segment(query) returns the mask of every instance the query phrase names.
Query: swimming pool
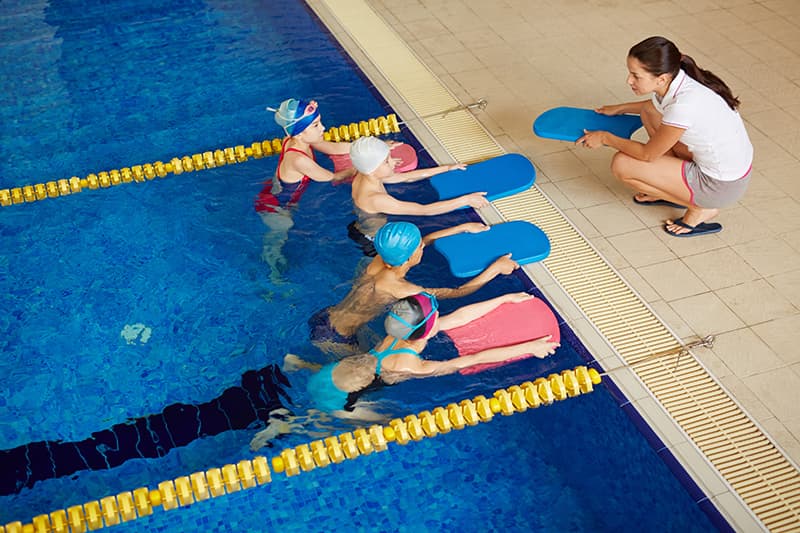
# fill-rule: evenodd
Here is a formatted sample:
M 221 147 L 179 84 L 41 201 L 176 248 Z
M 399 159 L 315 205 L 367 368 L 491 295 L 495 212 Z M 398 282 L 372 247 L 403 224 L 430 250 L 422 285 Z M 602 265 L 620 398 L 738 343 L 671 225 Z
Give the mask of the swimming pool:
M 271 367 L 287 352 L 312 352 L 306 340 L 305 319 L 317 308 L 333 302 L 345 292 L 361 255 L 343 230 L 350 218 L 347 188 L 315 187 L 305 197 L 286 251 L 292 265 L 284 285 L 269 285 L 267 268 L 260 259 L 263 227 L 252 209 L 252 199 L 277 162 L 271 158 L 138 185 L 129 185 L 2 210 L 4 286 L 2 336 L 10 392 L 3 405 L 2 450 L 25 450 L 36 442 L 47 466 L 55 443 L 86 442 L 106 453 L 130 445 L 103 431 L 142 426 L 153 434 L 156 422 L 174 416 L 177 424 L 196 418 L 196 412 L 253 378 L 268 397 L 245 430 L 220 432 L 186 442 L 171 434 L 155 454 L 163 459 L 126 459 L 113 469 L 85 468 L 64 474 L 61 459 L 55 457 L 54 476 L 4 498 L 0 522 L 17 519 L 252 456 L 247 447 L 260 417 L 274 401 L 303 403 L 300 391 Z M 11 46 L 3 46 L 6 65 L 15 57 L 23 67 L 16 84 L 5 88 L 4 187 L 88 173 L 277 136 L 279 132 L 262 109 L 290 95 L 314 95 L 320 102 L 328 126 L 379 115 L 387 112 L 303 5 L 285 4 L 275 17 L 264 3 L 186 2 L 169 7 L 116 1 L 95 10 L 69 1 L 37 6 L 4 5 L 15 24 Z M 508 523 L 511 528 L 529 514 L 543 512 L 537 494 L 563 500 L 564 505 L 550 505 L 553 518 L 569 513 L 574 528 L 613 529 L 637 511 L 656 520 L 686 520 L 687 528 L 708 529 L 710 523 L 620 411 L 604 388 L 590 397 L 488 426 L 333 468 L 254 492 L 212 502 L 215 512 L 200 505 L 155 520 L 187 520 L 182 529 L 194 530 L 191 520 L 226 519 L 232 524 L 254 518 L 247 506 L 272 506 L 275 500 L 318 504 L 319 524 L 341 525 L 350 513 L 323 515 L 341 499 L 337 487 L 364 484 L 362 465 L 369 464 L 376 480 L 351 505 L 382 510 L 388 500 L 406 513 L 428 501 L 406 499 L 405 483 L 413 483 L 423 497 L 441 490 L 448 476 L 462 475 L 463 491 L 455 491 L 430 512 L 431 523 L 444 524 L 457 501 L 453 525 Z M 459 377 L 385 391 L 398 415 L 492 390 L 582 362 L 577 341 L 549 361 L 514 364 L 476 379 Z M 430 253 L 415 278 L 423 284 L 447 278 L 441 259 Z M 500 493 L 520 495 L 527 505 L 487 502 L 474 487 L 487 483 Z M 523 288 L 524 279 L 513 277 L 491 284 L 474 299 Z M 278 512 L 266 519 L 283 527 L 298 526 L 290 514 Z M 403 192 L 422 199 L 433 193 L 422 183 Z M 278 442 L 280 448 L 309 440 L 307 435 L 292 435 Z M 426 230 L 460 220 L 453 216 L 423 223 Z M 608 473 L 632 470 L 631 462 L 640 467 L 629 482 Z M 396 476 L 398 464 L 406 476 L 398 484 L 381 482 L 382 475 Z M 603 420 L 600 430 L 587 434 L 585 422 Z M 661 492 L 677 492 L 675 500 L 661 501 Z M 134 435 L 132 450 L 145 456 Z M 331 234 L 315 238 L 321 227 Z M 314 291 L 303 289 L 313 279 Z

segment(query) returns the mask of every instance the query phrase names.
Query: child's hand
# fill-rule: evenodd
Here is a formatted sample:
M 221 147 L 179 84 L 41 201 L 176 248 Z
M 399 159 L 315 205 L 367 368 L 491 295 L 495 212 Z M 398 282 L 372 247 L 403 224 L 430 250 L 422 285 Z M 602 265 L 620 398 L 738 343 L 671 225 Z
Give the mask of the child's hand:
M 443 165 L 441 166 L 446 170 L 444 171 L 459 170 L 465 170 L 467 166 L 466 164 L 458 163 L 459 164 Z
M 461 231 L 465 233 L 478 233 L 489 230 L 490 226 L 484 224 L 479 222 L 472 222 L 468 223 L 465 223 L 458 226 Z
M 560 347 L 560 343 L 551 342 L 552 334 L 544 337 L 530 341 L 527 344 L 529 345 L 531 354 L 538 358 L 544 358 L 555 353 L 556 348 Z
M 485 198 L 486 192 L 476 192 L 461 197 L 465 205 L 477 209 L 483 208 L 489 206 L 489 201 Z
M 514 293 L 506 294 L 506 299 L 507 303 L 520 303 L 534 298 L 534 296 L 528 293 L 524 292 L 518 292 Z
M 514 271 L 519 268 L 519 264 L 515 261 L 511 259 L 511 254 L 507 254 L 494 261 L 490 267 L 495 269 L 500 275 L 506 275 L 510 274 Z

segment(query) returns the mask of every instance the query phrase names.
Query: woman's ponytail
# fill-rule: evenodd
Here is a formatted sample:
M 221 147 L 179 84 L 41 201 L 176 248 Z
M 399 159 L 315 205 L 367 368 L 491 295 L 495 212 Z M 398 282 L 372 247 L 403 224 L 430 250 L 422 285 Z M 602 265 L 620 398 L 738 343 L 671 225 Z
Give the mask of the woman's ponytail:
M 730 88 L 717 76 L 710 71 L 699 68 L 693 59 L 687 55 L 681 55 L 681 59 L 680 64 L 682 69 L 691 77 L 700 83 L 708 87 L 722 97 L 732 110 L 737 110 L 740 104 L 738 97 L 734 96 Z

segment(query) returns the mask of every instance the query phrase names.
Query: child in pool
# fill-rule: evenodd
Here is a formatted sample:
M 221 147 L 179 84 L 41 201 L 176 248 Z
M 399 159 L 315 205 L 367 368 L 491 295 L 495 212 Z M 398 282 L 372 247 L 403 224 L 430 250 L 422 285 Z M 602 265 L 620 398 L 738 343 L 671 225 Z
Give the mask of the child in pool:
M 480 223 L 468 223 L 438 231 L 422 237 L 417 225 L 407 222 L 390 222 L 381 227 L 375 237 L 374 242 L 378 255 L 368 264 L 355 281 L 350 291 L 340 303 L 317 312 L 309 321 L 312 343 L 325 352 L 341 355 L 350 355 L 361 351 L 371 344 L 359 338 L 359 330 L 371 320 L 382 313 L 388 306 L 401 299 L 424 291 L 440 298 L 456 298 L 471 294 L 499 275 L 508 275 L 520 266 L 507 255 L 500 257 L 476 277 L 456 288 L 425 288 L 405 279 L 409 270 L 421 262 L 425 246 L 436 239 L 463 232 L 475 233 L 488 230 L 488 226 Z

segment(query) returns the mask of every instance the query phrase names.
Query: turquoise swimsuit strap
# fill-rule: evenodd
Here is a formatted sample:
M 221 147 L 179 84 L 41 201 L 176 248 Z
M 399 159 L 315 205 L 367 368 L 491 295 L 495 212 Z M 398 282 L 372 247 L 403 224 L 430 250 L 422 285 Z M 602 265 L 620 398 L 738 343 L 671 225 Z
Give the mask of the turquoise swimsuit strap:
M 387 349 L 379 352 L 373 349 L 369 352 L 377 358 L 377 363 L 375 373 L 375 375 L 379 376 L 381 372 L 381 366 L 382 360 L 391 355 L 403 353 L 411 354 L 419 358 L 421 358 L 417 352 L 409 348 L 405 348 L 393 349 L 399 340 L 396 338 Z

